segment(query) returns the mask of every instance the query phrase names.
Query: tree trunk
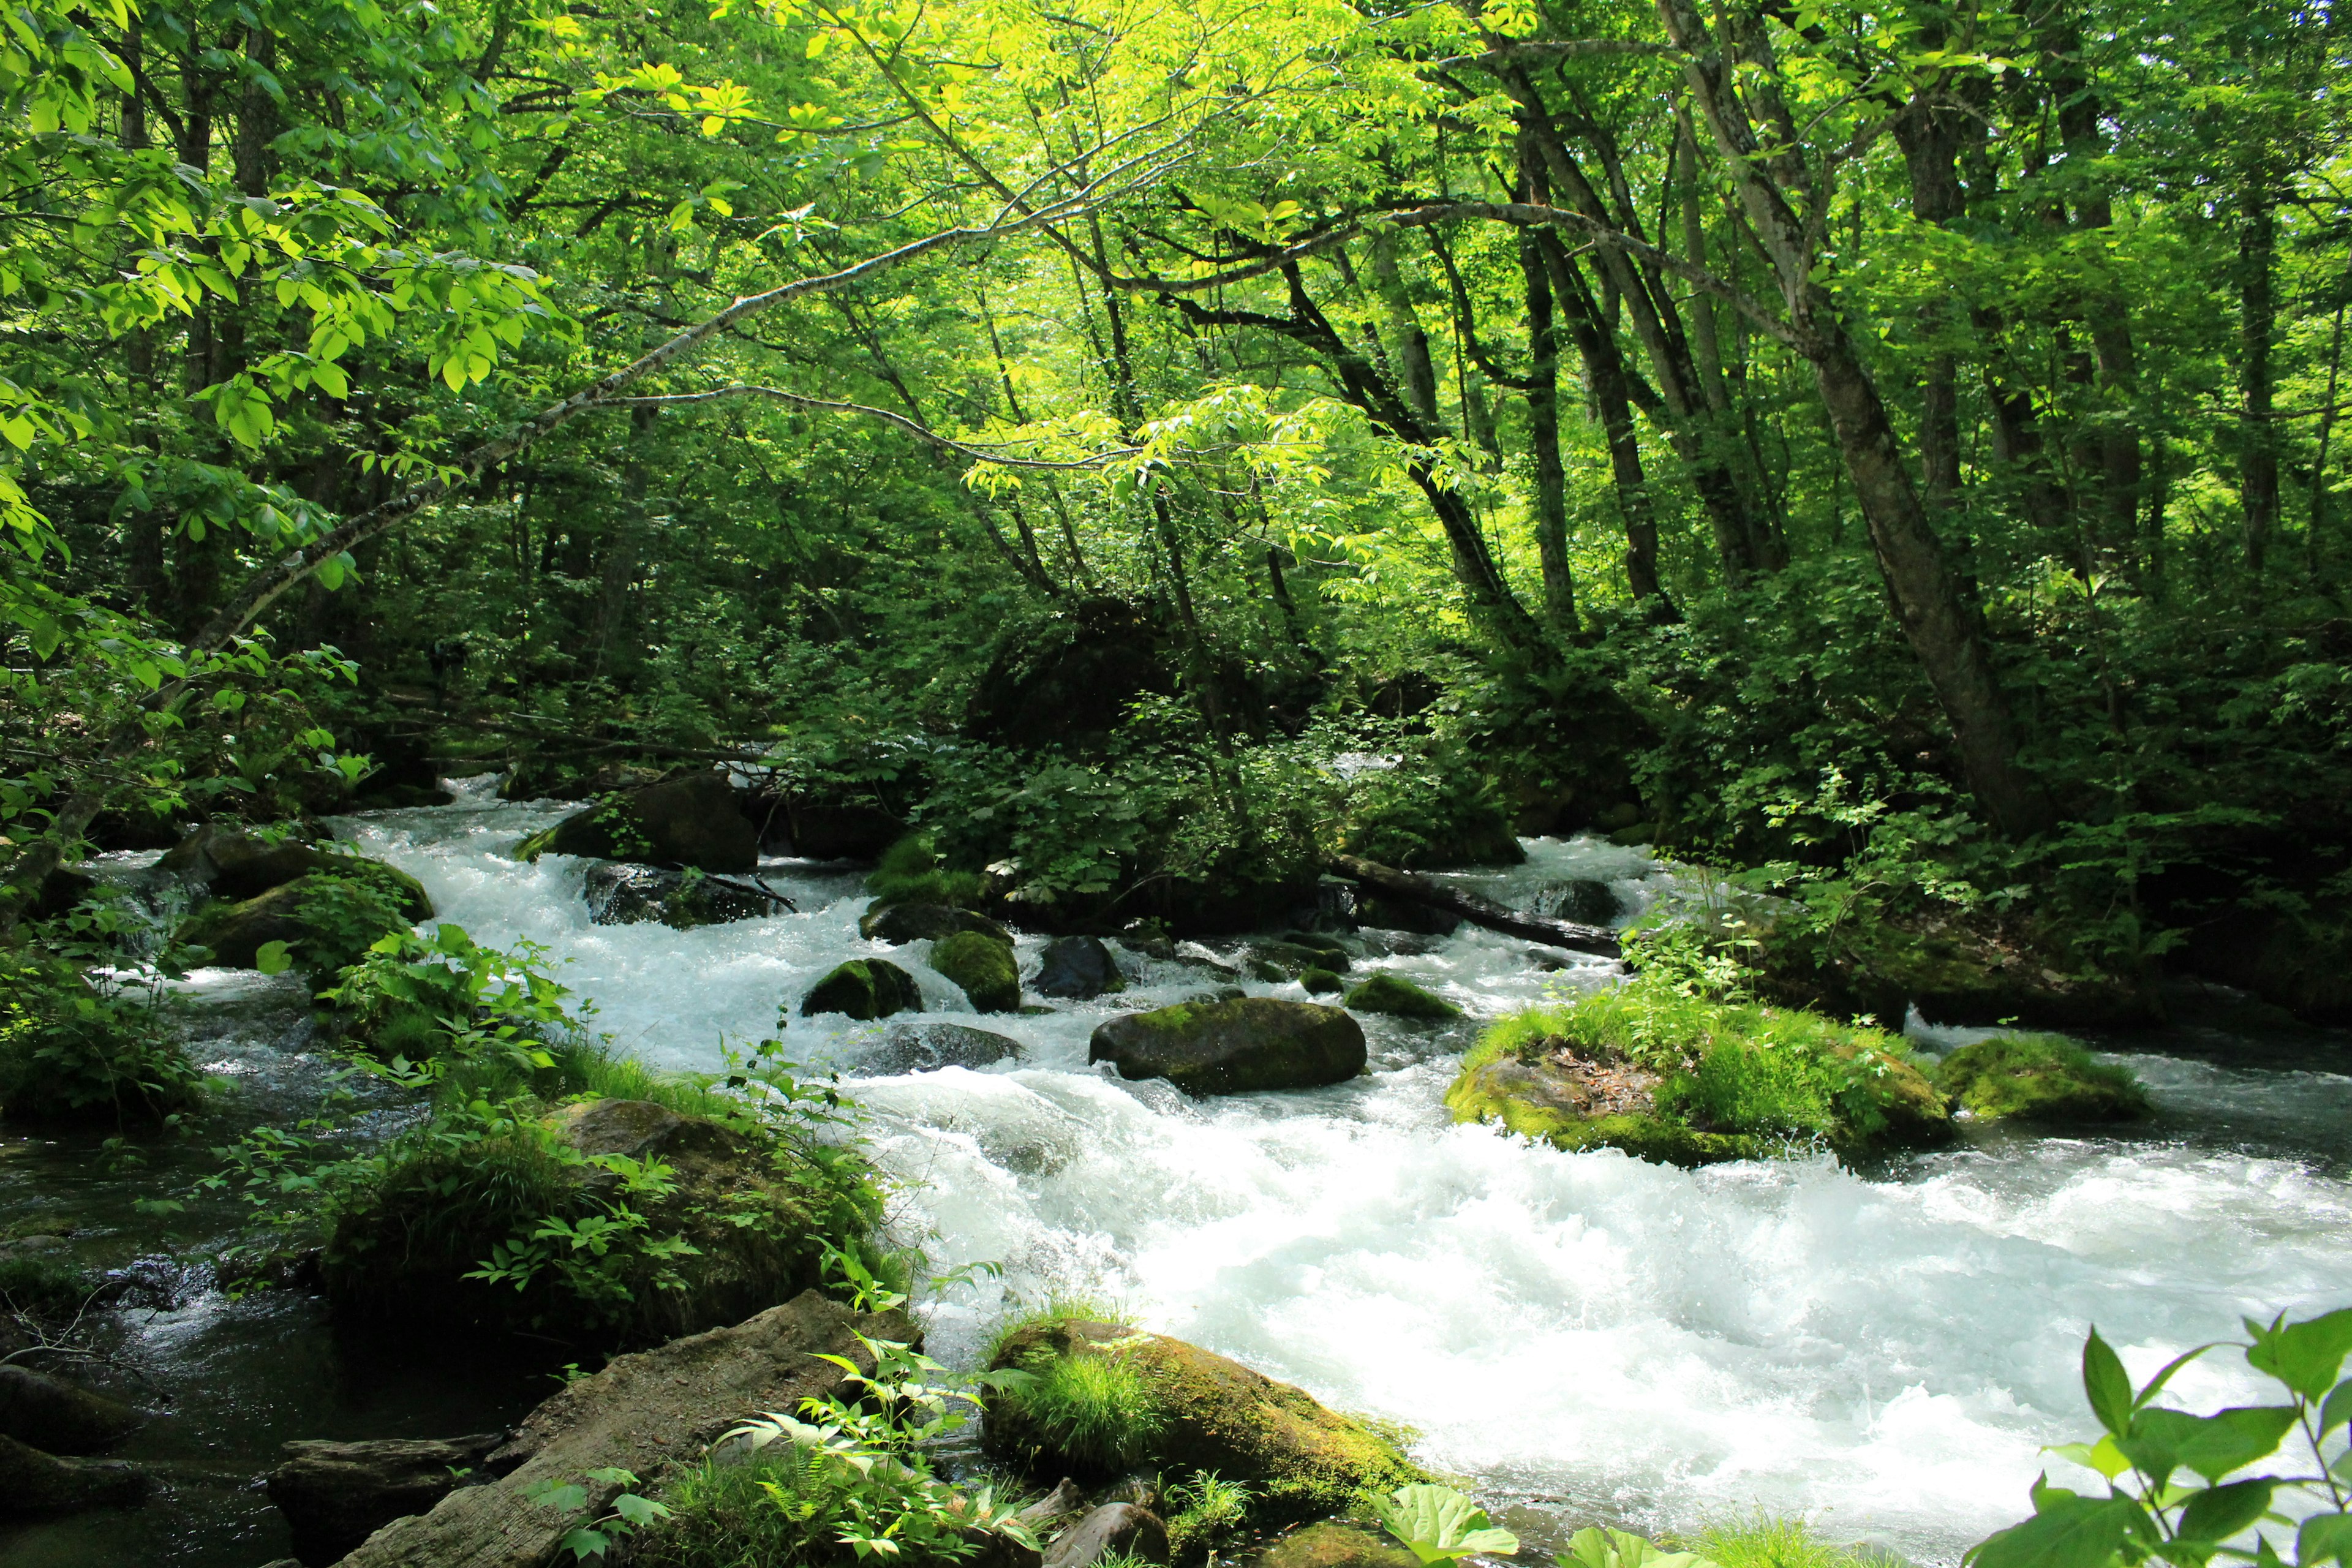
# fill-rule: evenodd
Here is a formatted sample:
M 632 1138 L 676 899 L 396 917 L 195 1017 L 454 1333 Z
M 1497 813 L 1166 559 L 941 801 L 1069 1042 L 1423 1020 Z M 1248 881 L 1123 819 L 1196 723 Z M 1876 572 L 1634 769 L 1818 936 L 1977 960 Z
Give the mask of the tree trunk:
M 2241 489 L 2244 520 L 2244 559 L 2258 584 L 2280 514 L 2279 467 L 2273 418 L 2272 353 L 2275 335 L 2275 216 L 2271 194 L 2257 182 L 2250 182 L 2240 220 L 2242 429 L 2241 434 Z
M 1565 472 L 1561 454 L 1559 422 L 1558 350 L 1555 333 L 1552 292 L 1533 234 L 1522 233 L 1519 241 L 1530 349 L 1530 368 L 1527 391 L 1535 482 L 1535 530 L 1543 578 L 1546 618 L 1556 633 L 1571 636 L 1579 629 L 1572 570 L 1569 555 Z

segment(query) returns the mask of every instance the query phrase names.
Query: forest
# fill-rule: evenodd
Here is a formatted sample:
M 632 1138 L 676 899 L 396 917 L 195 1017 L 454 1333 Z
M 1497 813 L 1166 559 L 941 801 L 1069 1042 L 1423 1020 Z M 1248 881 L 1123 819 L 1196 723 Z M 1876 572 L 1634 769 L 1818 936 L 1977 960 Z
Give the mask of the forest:
M 0 1559 L 34 1564 L 426 1563 L 631 1561 L 684 1568 L 1399 1568 L 1549 1553 L 1565 1568 L 2089 1568 L 2347 1562 L 2352 961 L 2352 44 L 2333 7 L 2278 0 L 10 0 L 0 17 Z

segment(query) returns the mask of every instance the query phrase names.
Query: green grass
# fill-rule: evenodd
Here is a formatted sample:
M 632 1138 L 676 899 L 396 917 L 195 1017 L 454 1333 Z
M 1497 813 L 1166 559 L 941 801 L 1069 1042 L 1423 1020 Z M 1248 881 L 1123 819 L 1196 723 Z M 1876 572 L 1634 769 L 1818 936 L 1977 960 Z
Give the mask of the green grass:
M 1024 1367 L 1036 1378 L 1033 1384 L 999 1394 L 999 1399 L 1026 1421 L 1045 1447 L 1074 1463 L 1112 1474 L 1144 1458 L 1167 1424 L 1148 1378 L 1129 1359 L 1115 1353 L 1061 1355 L 1041 1351 Z
M 1205 1470 L 1165 1488 L 1165 1510 L 1171 1561 L 1180 1566 L 1202 1562 L 1211 1552 L 1228 1547 L 1247 1531 L 1251 1515 L 1252 1489 L 1245 1483 L 1224 1479 L 1213 1470 Z
M 578 1092 L 595 1098 L 652 1101 L 681 1114 L 701 1116 L 721 1121 L 742 1117 L 747 1102 L 717 1088 L 715 1079 L 709 1075 L 659 1071 L 633 1057 L 608 1050 L 581 1051 L 577 1058 Z
M 673 1510 L 672 1517 L 640 1538 L 633 1561 L 644 1568 L 798 1568 L 847 1559 L 832 1521 L 843 1511 L 849 1489 L 843 1468 L 796 1446 L 778 1443 L 744 1460 L 708 1458 L 682 1473 L 666 1490 L 663 1500 Z
M 1758 1513 L 1748 1519 L 1708 1526 L 1687 1546 L 1724 1568 L 1886 1568 L 1890 1558 L 1855 1546 L 1836 1544 L 1822 1539 L 1803 1518 Z
M 946 868 L 939 856 L 931 835 L 919 832 L 901 837 L 884 852 L 867 879 L 867 889 L 883 903 L 923 903 L 966 907 L 978 904 L 985 883 L 980 874 Z
M 1938 1087 L 1978 1118 L 2053 1121 L 2123 1121 L 2147 1116 L 2152 1108 L 2144 1086 L 2126 1067 L 2096 1062 L 2079 1042 L 2053 1034 L 2025 1034 L 1996 1037 L 1962 1047 L 1937 1066 L 1934 1078 Z
M 1135 1321 L 1131 1314 L 1104 1299 L 1080 1294 L 1055 1294 L 1042 1306 L 1007 1317 L 992 1331 L 983 1364 L 994 1364 L 1011 1340 L 1026 1330 L 1066 1321 L 1095 1321 L 1130 1327 Z

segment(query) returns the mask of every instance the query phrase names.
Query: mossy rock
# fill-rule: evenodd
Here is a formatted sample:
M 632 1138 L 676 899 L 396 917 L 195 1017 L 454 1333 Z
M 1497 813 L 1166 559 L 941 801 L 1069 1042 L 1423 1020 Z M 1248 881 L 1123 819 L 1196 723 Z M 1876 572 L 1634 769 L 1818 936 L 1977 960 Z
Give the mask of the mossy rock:
M 928 962 L 935 971 L 962 990 L 974 1010 L 982 1013 L 1018 1012 L 1022 1004 L 1019 973 L 1013 944 L 979 931 L 962 930 L 934 942 Z
M 1549 1069 L 1541 1062 L 1523 1061 L 1517 1054 L 1474 1051 L 1444 1100 L 1457 1121 L 1486 1122 L 1566 1152 L 1612 1148 L 1650 1162 L 1688 1167 L 1761 1156 L 1769 1152 L 1765 1141 L 1752 1136 L 1696 1130 L 1654 1113 L 1654 1078 L 1645 1087 L 1651 1091 L 1631 1110 L 1611 1110 L 1579 1073 Z
M 2161 1006 L 2154 985 L 2068 959 L 2046 932 L 1979 911 L 1935 911 L 1859 920 L 1831 933 L 1801 929 L 1781 916 L 1749 922 L 1761 942 L 1756 953 L 1759 987 L 1771 1001 L 1897 1026 L 1913 1006 L 1932 1024 L 1983 1026 L 2014 1019 L 2041 1027 L 2073 1028 L 2157 1020 Z
M 1390 1538 L 1346 1524 L 1326 1521 L 1310 1524 L 1285 1534 L 1267 1545 L 1251 1563 L 1251 1568 L 1418 1568 L 1417 1559 Z
M 2031 1034 L 2003 1037 L 1974 1043 L 1954 1051 L 1935 1068 L 1934 1082 L 1970 1115 L 1980 1120 L 2013 1119 L 2043 1122 L 2112 1122 L 2143 1119 L 2152 1111 L 2145 1087 L 2126 1068 L 2095 1061 L 2079 1043 L 2059 1035 Z
M 1313 1087 L 1346 1081 L 1362 1071 L 1368 1058 L 1361 1026 L 1345 1013 L 1333 1007 L 1272 998 L 1242 996 L 1229 1000 L 1191 1003 L 1111 1018 L 1097 1026 L 1090 1038 L 1089 1061 L 1112 1061 L 1124 1079 L 1163 1078 L 1192 1094 L 1214 1094 Z
M 1462 1017 L 1461 1009 L 1406 980 L 1384 971 L 1376 971 L 1346 994 L 1343 1005 L 1352 1011 L 1388 1015 L 1410 1019 L 1437 1021 Z
M 923 902 L 894 903 L 878 900 L 870 905 L 859 923 L 859 934 L 870 940 L 881 940 L 896 945 L 919 941 L 938 941 L 961 932 L 975 932 L 1010 944 L 1012 934 L 999 923 L 973 911 L 946 904 Z
M 386 863 L 290 837 L 273 843 L 236 826 L 207 823 L 184 838 L 156 863 L 156 868 L 204 885 L 215 899 L 229 904 L 247 901 L 313 874 L 326 873 L 370 882 L 395 899 L 404 915 L 412 921 L 432 919 L 436 911 L 426 890 L 415 877 Z
M 805 995 L 800 1011 L 804 1018 L 832 1012 L 862 1021 L 885 1017 L 902 1011 L 923 1011 L 923 1002 L 916 981 L 907 971 L 885 959 L 860 959 L 845 962 L 824 975 Z
M 591 911 L 591 923 L 605 926 L 658 922 L 681 931 L 770 916 L 789 907 L 760 891 L 701 877 L 690 872 L 619 862 L 607 862 L 591 868 L 583 885 L 583 897 Z
M 405 910 L 414 907 L 394 884 L 372 874 L 391 869 L 362 861 L 362 874 L 348 877 L 342 866 L 299 879 L 242 901 L 208 903 L 187 917 L 174 932 L 178 942 L 209 950 L 211 964 L 234 968 L 256 968 L 260 948 L 273 942 L 288 942 L 294 961 L 314 975 L 329 974 L 354 960 L 381 937 L 408 928 Z M 321 903 L 338 881 L 359 881 L 385 896 L 374 910 L 346 897 L 332 918 L 321 911 Z
M 1299 984 L 1309 994 L 1319 995 L 1338 994 L 1345 989 L 1345 983 L 1339 974 L 1322 967 L 1308 967 L 1298 975 Z
M 1287 980 L 1300 976 L 1308 968 L 1318 968 L 1335 973 L 1345 973 L 1351 965 L 1351 955 L 1335 943 L 1326 947 L 1285 939 L 1256 944 L 1253 969 L 1262 965 L 1272 969 L 1276 978 Z
M 527 837 L 514 849 L 515 858 L 530 862 L 544 853 L 697 868 L 710 872 L 740 873 L 757 870 L 758 830 L 740 810 L 739 793 L 719 773 L 690 775 L 636 790 L 614 794 L 552 826 Z
M 1405 1458 L 1393 1439 L 1367 1422 L 1332 1411 L 1296 1386 L 1276 1381 L 1228 1358 L 1178 1340 L 1087 1319 L 1050 1319 L 1019 1327 L 999 1342 L 991 1367 L 1035 1370 L 1063 1356 L 1116 1356 L 1139 1372 L 1157 1420 L 1139 1458 L 1164 1471 L 1209 1470 L 1252 1487 L 1252 1525 L 1265 1530 L 1348 1512 L 1400 1486 L 1430 1479 Z M 1016 1394 L 993 1400 L 983 1421 L 983 1440 L 989 1451 L 1040 1478 L 1095 1474 L 1086 1460 L 1063 1451 L 1054 1436 L 1032 1418 Z

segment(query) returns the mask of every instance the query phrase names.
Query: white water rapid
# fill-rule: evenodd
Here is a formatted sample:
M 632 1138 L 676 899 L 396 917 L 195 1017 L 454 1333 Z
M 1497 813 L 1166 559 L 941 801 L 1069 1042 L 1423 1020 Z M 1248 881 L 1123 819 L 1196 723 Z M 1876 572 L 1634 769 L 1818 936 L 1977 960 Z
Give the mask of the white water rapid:
M 722 1039 L 753 1042 L 833 963 L 885 951 L 920 977 L 929 1013 L 1022 1040 L 1025 1061 L 857 1082 L 881 1161 L 906 1183 L 900 1221 L 941 1267 L 996 1259 L 1005 1277 L 933 1309 L 934 1352 L 967 1363 L 1009 1296 L 1034 1303 L 1060 1292 L 1113 1299 L 1144 1325 L 1220 1350 L 1339 1405 L 1412 1426 L 1422 1463 L 1467 1477 L 1538 1542 L 1593 1521 L 1681 1531 L 1759 1509 L 1810 1514 L 1825 1532 L 1940 1563 L 2023 1511 L 2042 1445 L 2086 1434 L 2076 1357 L 2093 1320 L 2141 1374 L 2185 1346 L 2237 1332 L 2238 1316 L 2352 1304 L 2352 1191 L 2340 1173 L 2352 1079 L 2318 1071 L 2215 1066 L 2185 1053 L 2134 1056 L 2167 1113 L 2154 1130 L 2116 1139 L 1990 1135 L 1868 1175 L 1818 1159 L 1677 1171 L 1609 1152 L 1568 1156 L 1448 1121 L 1439 1100 L 1478 1022 L 1560 988 L 1605 983 L 1605 965 L 1538 970 L 1527 944 L 1477 931 L 1365 954 L 1463 1005 L 1472 1024 L 1441 1030 L 1369 1018 L 1372 1071 L 1337 1089 L 1201 1101 L 1087 1066 L 1087 1035 L 1108 1010 L 1161 1005 L 1217 983 L 1200 968 L 1127 960 L 1142 984 L 1044 1016 L 974 1016 L 919 956 L 857 938 L 858 879 L 781 866 L 769 874 L 801 912 L 679 933 L 656 925 L 593 927 L 581 894 L 586 863 L 553 856 L 523 867 L 505 851 L 567 807 L 499 805 L 470 786 L 458 805 L 352 820 L 358 846 L 418 876 L 442 912 L 485 943 L 543 942 L 622 1046 L 665 1068 L 715 1068 Z M 1638 899 L 1663 880 L 1639 853 L 1582 840 L 1531 842 L 1532 864 L 1495 882 L 1501 897 L 1568 876 L 1603 877 Z M 793 1016 L 784 1036 L 799 1060 L 852 1074 L 880 1026 Z M 2196 1408 L 2254 1393 L 2242 1362 L 2212 1356 L 2172 1385 Z

